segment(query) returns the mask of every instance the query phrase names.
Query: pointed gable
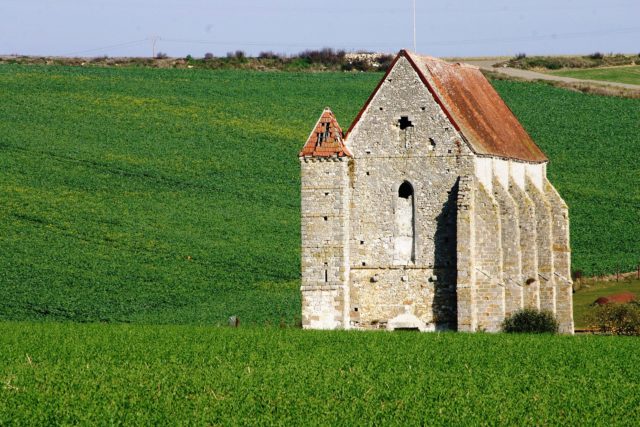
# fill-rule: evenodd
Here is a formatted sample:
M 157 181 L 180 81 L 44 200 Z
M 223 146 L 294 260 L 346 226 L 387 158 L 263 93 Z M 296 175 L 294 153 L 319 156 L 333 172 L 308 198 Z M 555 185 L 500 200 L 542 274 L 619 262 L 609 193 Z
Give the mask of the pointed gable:
M 338 156 L 336 157 L 352 156 L 343 141 L 343 132 L 338 123 L 332 111 L 327 107 L 323 112 L 316 124 L 302 150 L 299 154 L 299 157 L 329 157 Z
M 462 134 L 473 152 L 477 154 L 540 163 L 549 160 L 531 138 L 505 103 L 477 67 L 458 63 L 454 64 L 431 57 L 421 56 L 402 50 L 394 60 L 385 76 L 366 102 L 349 129 L 349 134 L 366 110 L 390 71 L 401 56 L 406 58 L 455 128 Z

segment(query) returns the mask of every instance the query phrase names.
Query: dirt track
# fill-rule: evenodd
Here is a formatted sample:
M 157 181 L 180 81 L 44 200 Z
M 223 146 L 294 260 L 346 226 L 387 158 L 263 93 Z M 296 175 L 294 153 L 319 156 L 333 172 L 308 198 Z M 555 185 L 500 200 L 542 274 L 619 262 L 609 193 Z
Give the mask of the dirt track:
M 598 80 L 586 80 L 540 73 L 532 71 L 505 67 L 494 67 L 493 65 L 500 61 L 494 59 L 488 58 L 481 60 L 476 60 L 464 61 L 470 64 L 480 67 L 482 69 L 507 75 L 509 76 L 526 80 L 546 80 L 570 83 L 586 83 L 603 86 L 612 86 L 635 90 L 640 90 L 640 85 L 629 84 L 625 83 L 613 82 Z

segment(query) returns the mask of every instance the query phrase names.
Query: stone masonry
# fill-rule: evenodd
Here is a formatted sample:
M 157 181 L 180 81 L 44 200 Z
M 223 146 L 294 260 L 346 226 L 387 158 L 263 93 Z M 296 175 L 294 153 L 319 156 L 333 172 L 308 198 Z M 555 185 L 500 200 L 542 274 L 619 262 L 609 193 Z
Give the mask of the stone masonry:
M 302 327 L 314 329 L 393 329 L 481 331 L 498 331 L 505 316 L 523 307 L 549 309 L 557 315 L 563 333 L 573 333 L 568 216 L 568 208 L 546 177 L 546 159 L 477 69 L 401 51 L 345 136 L 329 108 L 324 111 L 300 154 L 302 194 Z

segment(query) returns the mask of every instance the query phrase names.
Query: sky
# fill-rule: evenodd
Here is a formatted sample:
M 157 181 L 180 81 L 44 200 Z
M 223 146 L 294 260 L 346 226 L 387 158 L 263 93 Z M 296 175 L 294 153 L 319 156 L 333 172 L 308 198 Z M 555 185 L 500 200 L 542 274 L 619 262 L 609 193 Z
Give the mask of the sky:
M 392 53 L 404 48 L 413 49 L 413 0 L 39 0 L 0 0 L 0 55 L 93 56 L 150 56 L 160 51 L 174 57 L 187 56 L 201 57 L 208 52 L 221 57 L 230 51 L 241 50 L 252 56 L 264 51 L 289 54 L 325 47 L 355 51 L 361 50 Z M 416 52 L 435 56 L 510 56 L 518 53 L 543 54 L 640 53 L 640 0 L 416 0 Z

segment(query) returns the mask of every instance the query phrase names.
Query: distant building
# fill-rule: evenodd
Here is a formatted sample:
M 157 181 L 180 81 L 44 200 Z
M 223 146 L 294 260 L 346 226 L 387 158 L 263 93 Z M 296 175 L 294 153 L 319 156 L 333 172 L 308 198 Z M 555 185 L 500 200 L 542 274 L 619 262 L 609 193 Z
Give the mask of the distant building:
M 350 127 L 345 136 L 331 110 L 325 109 L 300 153 L 302 181 L 302 326 L 313 329 L 395 329 L 479 331 L 498 331 L 505 316 L 524 306 L 548 309 L 556 314 L 563 333 L 573 333 L 568 212 L 566 204 L 545 176 L 548 160 L 477 68 L 401 51 Z

